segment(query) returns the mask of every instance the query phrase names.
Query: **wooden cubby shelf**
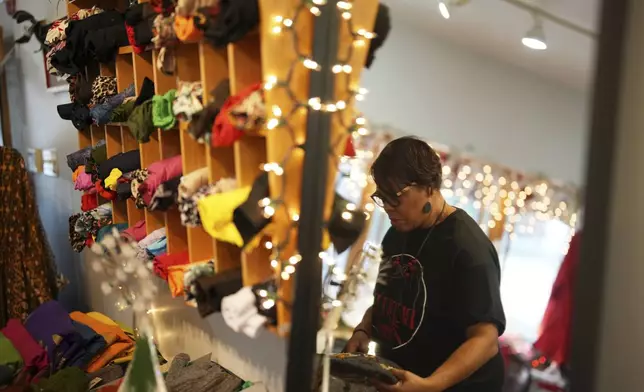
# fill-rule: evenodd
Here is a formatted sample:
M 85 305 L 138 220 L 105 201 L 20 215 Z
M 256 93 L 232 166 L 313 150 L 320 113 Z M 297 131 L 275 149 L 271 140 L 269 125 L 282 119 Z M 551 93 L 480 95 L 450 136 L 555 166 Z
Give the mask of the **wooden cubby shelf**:
M 180 82 L 201 82 L 204 93 L 204 104 L 208 103 L 211 91 L 223 81 L 229 79 L 231 96 L 272 76 L 285 77 L 292 63 L 299 60 L 287 34 L 280 38 L 270 35 L 270 28 L 261 28 L 224 48 L 218 49 L 205 42 L 179 44 L 175 47 L 176 71 L 174 76 L 165 75 L 156 68 L 158 50 L 151 50 L 138 54 L 129 46 L 119 48 L 113 64 L 100 64 L 95 72 L 88 71 L 88 75 L 116 76 L 119 92 L 134 83 L 137 95 L 146 77 L 154 82 L 156 95 L 178 87 Z M 282 129 L 246 135 L 229 147 L 217 148 L 198 143 L 187 132 L 188 124 L 177 121 L 176 128 L 169 130 L 156 129 L 147 143 L 139 144 L 124 123 L 114 123 L 78 132 L 80 148 L 93 145 L 105 139 L 108 157 L 135 149 L 139 150 L 143 169 L 162 159 L 181 155 L 184 175 L 203 168 L 208 169 L 210 183 L 229 177 L 235 178 L 239 187 L 251 185 L 261 172 L 261 164 L 268 162 L 280 162 L 294 146 L 305 142 L 307 113 L 305 109 L 289 119 L 294 135 Z M 179 212 L 175 207 L 165 212 L 137 209 L 133 200 L 113 201 L 113 223 L 127 222 L 130 226 L 145 218 L 147 233 L 165 226 L 169 253 L 188 251 L 190 263 L 214 259 L 216 272 L 242 267 L 243 285 L 254 285 L 274 276 L 280 279 L 271 266 L 271 251 L 262 246 L 246 252 L 231 244 L 215 240 L 202 228 L 189 228 L 182 225 Z M 300 207 L 303 150 L 296 149 L 284 170 L 290 180 L 286 189 L 282 189 L 281 180 L 271 173 L 269 178 L 271 198 L 283 197 L 289 208 L 282 220 L 273 222 L 276 229 L 264 235 L 261 242 L 283 240 L 285 235 L 291 236 L 285 258 L 296 253 L 297 229 L 288 229 L 292 215 L 298 213 Z M 261 14 L 260 26 L 270 26 L 275 15 L 288 15 L 299 6 L 300 0 L 262 0 L 260 4 Z M 126 0 L 76 0 L 67 4 L 68 15 L 95 5 L 105 9 L 126 10 Z M 313 17 L 308 11 L 301 15 L 295 28 L 299 33 L 300 51 L 310 54 Z M 301 100 L 308 96 L 310 70 L 298 65 L 293 74 L 290 88 Z M 295 105 L 284 92 L 267 91 L 265 95 L 267 111 L 274 105 L 279 105 L 287 114 Z M 278 327 L 268 329 L 282 335 L 288 332 L 290 325 L 290 310 L 279 300 L 278 305 Z M 371 0 L 355 0 L 356 3 L 372 3 L 373 12 L 365 16 L 354 15 L 365 27 L 371 27 L 375 16 L 375 2 Z M 279 295 L 288 302 L 292 301 L 292 289 L 290 280 L 282 282 Z M 331 208 L 333 181 L 336 172 L 333 168 L 329 175 L 326 213 L 327 218 Z M 352 60 L 353 69 L 361 69 L 366 55 L 366 48 L 363 53 Z M 336 122 L 332 134 L 334 138 L 345 131 Z M 352 37 L 346 34 L 341 39 L 345 48 L 352 43 Z M 344 150 L 344 143 L 337 146 L 338 153 Z M 352 78 L 359 78 L 359 71 Z

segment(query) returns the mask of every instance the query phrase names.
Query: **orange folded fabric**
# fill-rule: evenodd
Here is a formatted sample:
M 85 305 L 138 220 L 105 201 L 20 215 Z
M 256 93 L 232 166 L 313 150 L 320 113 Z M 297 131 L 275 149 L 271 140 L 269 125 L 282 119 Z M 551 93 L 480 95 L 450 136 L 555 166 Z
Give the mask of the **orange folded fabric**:
M 83 165 L 81 165 L 77 167 L 77 169 L 73 172 L 72 177 L 72 182 L 74 182 L 75 183 L 77 178 L 80 173 L 84 173 L 85 171 L 85 166 Z
M 73 312 L 69 314 L 72 319 L 87 326 L 105 338 L 106 340 L 114 335 L 113 342 L 108 347 L 91 362 L 87 369 L 88 374 L 94 372 L 109 364 L 114 359 L 133 347 L 133 342 L 122 329 L 117 326 L 108 325 L 99 321 L 92 317 L 80 312 Z
M 180 41 L 189 43 L 194 42 L 199 42 L 203 37 L 203 32 L 195 25 L 193 16 L 188 16 L 188 17 L 176 15 L 175 17 L 174 24 L 175 32 L 177 37 Z

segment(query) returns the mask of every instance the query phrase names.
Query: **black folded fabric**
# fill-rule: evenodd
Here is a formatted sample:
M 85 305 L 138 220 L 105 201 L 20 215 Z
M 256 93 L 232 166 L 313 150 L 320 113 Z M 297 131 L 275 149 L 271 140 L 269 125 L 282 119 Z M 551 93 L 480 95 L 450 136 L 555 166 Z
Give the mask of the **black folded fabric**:
M 136 100 L 135 101 L 135 107 L 139 106 L 145 102 L 151 99 L 155 94 L 155 86 L 153 81 L 149 78 L 145 77 Z
M 259 24 L 259 15 L 258 2 L 255 0 L 221 0 L 219 4 L 220 12 L 216 17 L 214 23 L 206 23 L 204 34 L 205 38 L 215 47 L 224 47 L 229 43 L 236 42 L 242 38 Z
M 90 111 L 88 106 L 80 104 L 74 103 L 71 119 L 73 126 L 79 130 L 84 130 L 88 128 L 92 124 L 92 120 Z
M 199 313 L 203 318 L 213 313 L 221 311 L 221 302 L 224 297 L 234 294 L 243 287 L 241 269 L 227 270 L 229 271 L 219 272 L 213 276 L 204 276 L 197 278 L 195 282 L 196 293 L 196 298 Z
M 76 78 L 73 91 L 75 98 L 76 102 L 81 104 L 88 105 L 90 104 L 93 95 L 92 90 L 92 81 L 87 80 L 87 78 L 81 74 Z
M 129 199 L 132 195 L 130 182 L 122 182 L 117 184 L 116 192 L 117 194 L 117 199 L 120 200 L 125 200 Z
M 389 9 L 387 5 L 380 3 L 378 9 L 374 29 L 375 37 L 371 40 L 365 65 L 369 69 L 375 58 L 375 53 L 384 43 L 388 35 L 391 28 Z
M 105 180 L 111 173 L 112 169 L 117 168 L 123 173 L 130 172 L 141 168 L 140 155 L 139 150 L 132 150 L 127 152 L 115 155 L 100 164 L 98 168 L 98 175 L 101 180 Z
M 131 26 L 136 26 L 140 22 L 145 19 L 149 17 L 154 11 L 149 3 L 136 3 L 129 6 L 124 15 L 125 22 Z
M 229 79 L 223 79 L 210 93 L 212 101 L 207 104 L 203 110 L 192 115 L 192 119 L 188 131 L 191 136 L 196 140 L 205 139 L 205 135 L 211 132 L 214 122 L 222 107 L 230 95 L 230 83 Z M 209 144 L 208 140 L 204 141 Z
M 270 197 L 269 188 L 269 179 L 268 172 L 264 172 L 255 179 L 247 200 L 234 210 L 233 215 L 233 221 L 243 240 L 245 245 L 249 243 L 272 219 L 264 217 L 262 206 L 260 208 L 260 201 L 265 198 Z
M 145 46 L 151 43 L 154 36 L 151 24 L 151 22 L 147 20 L 143 20 L 137 24 L 134 28 L 134 36 L 136 44 L 141 46 Z
M 122 14 L 114 10 L 108 10 L 81 20 L 70 21 L 66 31 L 67 38 L 65 48 L 54 55 L 55 58 L 60 52 L 66 52 L 60 56 L 70 63 L 62 65 L 81 70 L 86 66 L 93 55 L 97 54 L 101 56 L 105 55 L 105 51 L 110 49 L 109 44 L 120 40 L 120 35 L 115 38 L 107 38 L 108 33 L 96 35 L 92 34 L 91 35 L 100 41 L 92 43 L 92 52 L 89 51 L 86 44 L 86 39 L 91 32 L 93 32 L 113 27 L 120 26 L 124 29 L 124 19 Z M 119 29 L 109 30 L 112 34 L 119 34 Z M 103 44 L 107 45 L 104 49 L 99 46 Z M 104 41 L 95 37 L 104 37 Z M 124 42 L 128 42 L 126 34 Z M 54 58 L 52 58 L 52 66 L 54 63 Z
M 149 210 L 153 211 L 157 210 L 162 211 L 167 211 L 172 206 L 177 204 L 178 188 L 182 176 L 178 176 L 162 183 L 156 190 L 148 207 Z
M 346 208 L 349 202 L 336 193 L 333 208 L 332 214 L 329 221 L 328 228 L 329 235 L 335 249 L 339 254 L 343 252 L 356 242 L 365 226 L 366 216 L 363 211 L 358 209 L 351 211 Z M 346 212 L 351 213 L 351 218 L 347 220 L 342 215 Z
M 93 31 L 88 32 L 85 38 L 85 48 L 89 57 L 95 59 L 101 63 L 110 63 L 114 61 L 118 52 L 119 47 L 129 45 L 129 42 L 126 29 L 124 24 L 120 24 Z

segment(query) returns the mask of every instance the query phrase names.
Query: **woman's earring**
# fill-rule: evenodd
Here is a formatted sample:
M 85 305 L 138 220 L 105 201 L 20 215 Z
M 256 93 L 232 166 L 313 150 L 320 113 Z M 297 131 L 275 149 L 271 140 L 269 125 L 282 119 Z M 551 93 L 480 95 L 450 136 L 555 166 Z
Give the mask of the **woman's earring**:
M 428 200 L 423 207 L 422 212 L 425 214 L 429 214 L 431 212 L 432 206 L 430 202 Z

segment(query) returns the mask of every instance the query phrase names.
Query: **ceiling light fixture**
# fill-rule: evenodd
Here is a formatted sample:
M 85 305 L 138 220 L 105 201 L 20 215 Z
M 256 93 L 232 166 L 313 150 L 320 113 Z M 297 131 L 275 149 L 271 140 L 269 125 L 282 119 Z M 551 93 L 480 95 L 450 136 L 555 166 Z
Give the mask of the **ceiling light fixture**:
M 444 19 L 448 19 L 450 18 L 450 14 L 449 9 L 446 3 L 442 1 L 440 1 L 438 5 L 438 9 L 441 15 Z
M 463 6 L 467 4 L 471 0 L 437 0 L 438 6 L 438 10 L 441 16 L 445 19 L 450 19 L 451 15 L 451 11 L 455 8 Z
M 543 26 L 540 19 L 535 15 L 534 18 L 534 25 L 525 35 L 522 39 L 522 44 L 527 47 L 534 50 L 547 50 L 547 45 Z

